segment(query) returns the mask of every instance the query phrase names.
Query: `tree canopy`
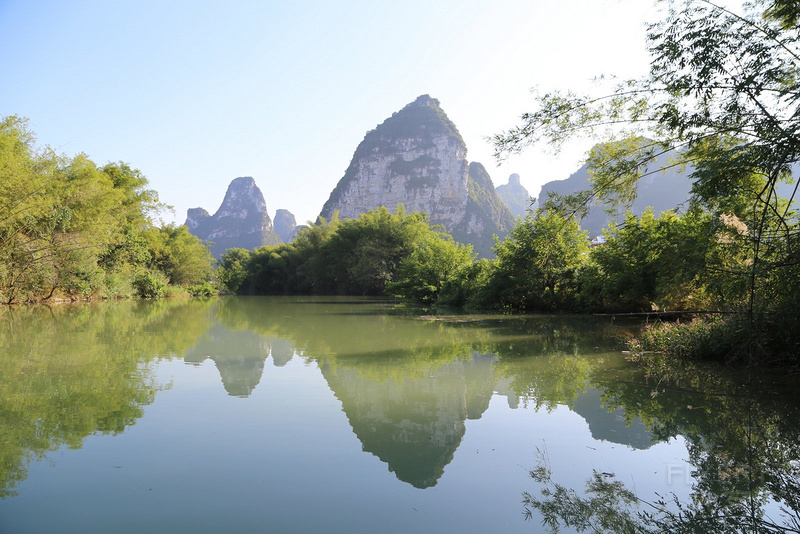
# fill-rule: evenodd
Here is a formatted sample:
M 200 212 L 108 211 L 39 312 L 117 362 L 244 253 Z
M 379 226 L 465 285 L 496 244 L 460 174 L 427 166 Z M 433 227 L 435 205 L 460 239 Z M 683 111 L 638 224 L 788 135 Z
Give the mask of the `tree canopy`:
M 54 298 L 84 298 L 92 296 L 126 296 L 135 292 L 135 280 L 159 276 L 176 285 L 189 285 L 208 279 L 211 274 L 211 258 L 205 246 L 183 229 L 169 226 L 157 228 L 152 218 L 165 207 L 139 171 L 122 162 L 98 166 L 83 153 L 70 158 L 56 153 L 48 147 L 38 148 L 25 120 L 11 115 L 0 120 L 0 301 L 7 303 L 38 301 Z
M 324 294 L 377 295 L 393 294 L 426 302 L 433 300 L 443 282 L 461 266 L 469 263 L 473 256 L 471 247 L 455 244 L 448 235 L 431 228 L 424 213 L 415 212 L 408 215 L 400 204 L 392 214 L 385 206 L 365 213 L 355 219 L 340 221 L 336 213 L 330 222 L 320 219 L 317 224 L 301 229 L 291 244 L 262 247 L 252 252 L 239 249 L 231 249 L 221 258 L 220 279 L 230 291 L 243 293 L 272 294 L 297 293 Z

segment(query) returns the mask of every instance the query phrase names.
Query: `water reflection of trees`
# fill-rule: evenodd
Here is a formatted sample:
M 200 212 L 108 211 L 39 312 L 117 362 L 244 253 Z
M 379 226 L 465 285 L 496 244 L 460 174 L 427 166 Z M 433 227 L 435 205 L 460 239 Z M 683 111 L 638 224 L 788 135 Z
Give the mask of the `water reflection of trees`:
M 152 402 L 156 392 L 166 386 L 155 382 L 146 363 L 154 358 L 183 354 L 210 325 L 207 316 L 208 302 L 127 302 L 7 309 L 0 311 L 0 416 L 0 498 L 14 494 L 13 488 L 26 477 L 29 461 L 43 458 L 45 453 L 61 447 L 80 448 L 85 437 L 94 434 L 118 434 L 142 416 L 142 408 Z
M 669 497 L 635 495 L 618 481 L 606 479 L 601 473 L 593 473 L 582 493 L 554 482 L 545 459 L 530 472 L 539 485 L 539 495 L 525 493 L 526 513 L 535 513 L 547 526 L 570 525 L 580 531 L 592 530 L 610 520 L 631 525 L 629 532 L 800 532 L 800 406 L 793 385 L 775 377 L 749 375 L 706 364 L 670 361 L 654 356 L 627 370 L 624 379 L 599 376 L 605 402 L 611 407 L 624 409 L 628 417 L 640 417 L 658 440 L 680 435 L 685 438 L 693 479 L 691 499 L 685 503 Z
M 626 362 L 619 350 L 630 329 L 607 320 L 581 317 L 467 316 L 430 319 L 387 313 L 387 303 L 290 299 L 237 298 L 211 302 L 112 303 L 3 311 L 0 341 L 0 486 L 5 496 L 24 478 L 28 463 L 61 446 L 80 447 L 88 434 L 120 432 L 135 422 L 160 388 L 146 363 L 156 357 L 185 356 L 187 363 L 213 359 L 229 394 L 247 396 L 259 382 L 269 356 L 277 367 L 287 364 L 295 355 L 318 367 L 337 398 L 364 450 L 378 457 L 401 480 L 419 488 L 435 486 L 464 437 L 466 420 L 482 418 L 493 394 L 506 394 L 510 406 L 547 410 L 566 405 L 587 420 L 592 436 L 641 449 L 678 435 L 685 437 L 695 481 L 694 501 L 685 505 L 693 517 L 702 517 L 690 506 L 703 506 L 704 520 L 723 514 L 739 517 L 767 499 L 780 500 L 789 510 L 798 511 L 798 452 L 800 416 L 793 392 L 770 382 L 755 384 L 717 368 L 699 364 L 679 366 L 659 360 L 638 363 Z M 623 489 L 601 474 L 592 479 L 606 501 L 625 503 Z M 631 520 L 641 524 L 641 518 L 631 509 Z M 560 500 L 549 505 L 557 515 Z

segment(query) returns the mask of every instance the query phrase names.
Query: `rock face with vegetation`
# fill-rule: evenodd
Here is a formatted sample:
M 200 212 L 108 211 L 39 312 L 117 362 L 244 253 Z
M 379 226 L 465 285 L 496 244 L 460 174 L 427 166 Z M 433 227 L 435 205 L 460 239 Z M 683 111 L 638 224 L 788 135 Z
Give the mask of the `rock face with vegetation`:
M 287 210 L 283 209 L 278 209 L 275 214 L 274 227 L 275 233 L 281 238 L 284 243 L 290 243 L 301 226 L 297 225 L 295 216 Z
M 213 216 L 201 208 L 188 209 L 185 224 L 191 233 L 206 242 L 212 242 L 210 249 L 214 257 L 219 258 L 228 248 L 241 248 L 252 250 L 265 245 L 277 245 L 283 242 L 274 230 L 272 222 L 267 212 L 265 200 L 252 177 L 238 177 L 231 182 L 221 205 Z
M 474 173 L 466 158 L 467 149 L 455 125 L 449 120 L 436 99 L 422 95 L 368 133 L 357 148 L 348 168 L 322 209 L 321 216 L 329 220 L 337 210 L 341 219 L 350 219 L 382 205 L 393 211 L 398 204 L 404 204 L 407 211 L 423 211 L 429 215 L 431 223 L 441 225 L 459 241 L 472 244 L 481 255 L 491 255 L 492 232 L 504 236 L 513 224 L 513 217 L 497 197 L 492 182 L 481 165 Z
M 502 239 L 514 225 L 514 217 L 505 205 L 496 194 L 493 183 L 488 173 L 481 163 L 471 162 L 468 168 L 468 178 L 467 182 L 468 198 L 463 217 L 457 225 L 449 230 L 457 242 L 473 244 L 474 249 L 481 257 L 493 257 L 494 235 Z
M 511 213 L 516 217 L 524 217 L 527 210 L 532 207 L 530 195 L 526 188 L 520 184 L 520 174 L 514 173 L 509 176 L 508 184 L 497 186 L 495 190 L 498 196 L 508 208 Z

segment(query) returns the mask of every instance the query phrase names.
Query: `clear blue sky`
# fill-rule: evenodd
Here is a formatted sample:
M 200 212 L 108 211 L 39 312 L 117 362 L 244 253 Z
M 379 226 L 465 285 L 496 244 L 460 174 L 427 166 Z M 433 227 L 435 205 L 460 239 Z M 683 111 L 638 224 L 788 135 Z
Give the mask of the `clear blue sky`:
M 580 91 L 591 89 L 590 78 L 604 73 L 627 77 L 644 75 L 647 63 L 644 22 L 655 16 L 649 0 L 522 0 L 287 1 L 113 0 L 84 1 L 0 0 L 0 116 L 15 114 L 27 117 L 40 142 L 68 155 L 84 152 L 96 162 L 125 161 L 142 170 L 163 201 L 176 207 L 165 219 L 183 223 L 187 207 L 202 207 L 215 212 L 231 179 L 252 175 L 264 193 L 271 217 L 277 208 L 290 209 L 300 222 L 315 218 L 367 131 L 423 93 L 437 98 L 466 141 L 469 160 L 484 163 L 498 186 L 514 171 L 534 196 L 546 180 L 566 178 L 579 164 L 588 144 L 571 145 L 557 157 L 534 149 L 497 167 L 485 137 L 514 125 L 519 115 L 531 106 L 530 88 L 572 88 Z

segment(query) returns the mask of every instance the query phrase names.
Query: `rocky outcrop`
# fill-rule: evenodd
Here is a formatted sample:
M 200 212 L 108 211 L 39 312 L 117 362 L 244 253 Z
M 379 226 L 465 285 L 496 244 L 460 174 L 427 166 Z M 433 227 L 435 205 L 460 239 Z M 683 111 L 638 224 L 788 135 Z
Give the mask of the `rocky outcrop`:
M 271 219 L 267 213 L 266 204 L 263 196 L 252 177 L 238 177 L 231 182 L 221 205 L 213 216 L 201 208 L 188 209 L 185 224 L 191 233 L 205 242 L 211 242 L 210 250 L 215 258 L 219 258 L 228 248 L 243 248 L 251 250 L 266 245 L 276 245 L 282 243 L 281 238 L 274 231 Z
M 525 217 L 526 211 L 532 207 L 535 207 L 535 199 L 531 199 L 529 193 L 525 187 L 520 184 L 520 175 L 515 173 L 510 175 L 508 183 L 503 185 L 497 186 L 495 190 L 498 196 L 508 208 L 514 217 Z
M 195 235 L 199 228 L 201 228 L 211 216 L 204 208 L 191 208 L 187 210 L 187 218 L 184 224 L 188 227 L 189 231 Z
M 284 209 L 278 209 L 276 212 L 274 222 L 274 229 L 276 234 L 282 239 L 284 243 L 290 243 L 301 226 L 297 225 L 295 217 L 292 213 Z
M 497 198 L 489 178 L 489 185 L 471 176 L 465 144 L 454 124 L 449 120 L 436 99 L 424 94 L 369 132 L 357 148 L 348 168 L 322 209 L 321 216 L 328 219 L 338 210 L 341 219 L 354 218 L 365 212 L 381 206 L 393 210 L 400 203 L 404 204 L 407 211 L 422 211 L 428 214 L 432 224 L 441 225 L 459 241 L 474 244 L 481 255 L 490 255 L 492 233 L 498 233 L 502 238 L 509 229 L 512 218 L 507 209 Z

